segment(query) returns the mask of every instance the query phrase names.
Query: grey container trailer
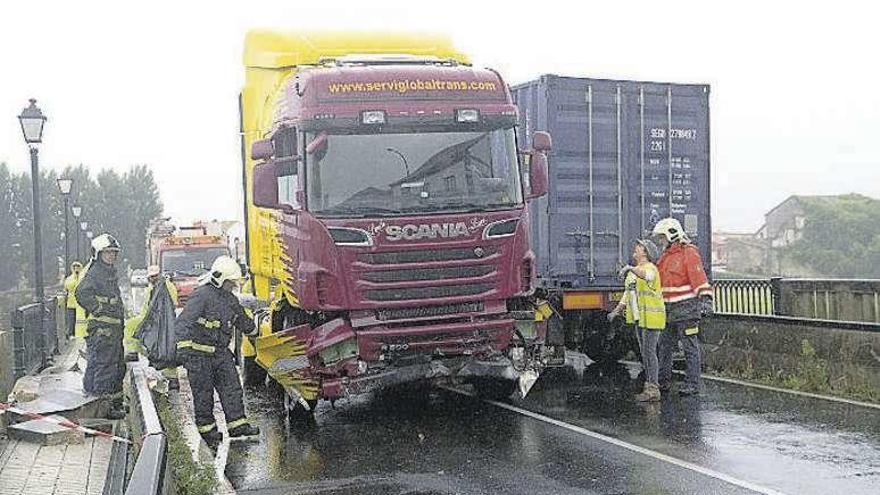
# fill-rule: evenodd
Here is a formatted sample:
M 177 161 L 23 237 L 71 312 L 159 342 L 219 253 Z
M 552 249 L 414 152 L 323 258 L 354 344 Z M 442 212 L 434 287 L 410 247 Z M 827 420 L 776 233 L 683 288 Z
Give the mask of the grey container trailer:
M 698 246 L 709 274 L 711 249 L 709 116 L 709 86 L 568 77 L 547 75 L 511 88 L 519 111 L 518 141 L 527 148 L 534 131 L 548 131 L 553 138 L 553 148 L 548 157 L 550 175 L 549 194 L 531 204 L 532 238 L 537 260 L 538 283 L 551 293 L 564 316 L 568 338 L 595 359 L 615 359 L 630 346 L 603 317 L 623 288 L 617 275 L 619 268 L 629 262 L 635 240 L 649 235 L 657 220 L 671 215 L 681 221 L 690 239 Z

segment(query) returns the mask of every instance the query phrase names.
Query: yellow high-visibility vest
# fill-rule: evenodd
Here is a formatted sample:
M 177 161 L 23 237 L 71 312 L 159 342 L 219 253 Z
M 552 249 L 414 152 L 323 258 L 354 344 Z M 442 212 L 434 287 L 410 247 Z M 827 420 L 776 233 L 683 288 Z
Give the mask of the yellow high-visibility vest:
M 654 273 L 653 281 L 649 282 L 637 276 L 631 272 L 627 274 L 625 286 L 630 287 L 634 279 L 635 285 L 636 305 L 639 313 L 638 326 L 645 329 L 660 330 L 666 327 L 666 319 L 665 306 L 662 296 L 662 287 L 659 272 L 656 266 L 651 263 L 645 263 L 639 266 L 649 273 Z M 626 305 L 626 320 L 628 324 L 636 323 L 629 304 Z M 632 293 L 627 291 L 627 297 L 632 297 Z
M 78 305 L 75 296 L 75 291 L 82 277 L 77 275 L 76 273 L 72 273 L 64 279 L 64 287 L 67 293 L 66 300 L 66 307 L 69 309 L 76 309 Z

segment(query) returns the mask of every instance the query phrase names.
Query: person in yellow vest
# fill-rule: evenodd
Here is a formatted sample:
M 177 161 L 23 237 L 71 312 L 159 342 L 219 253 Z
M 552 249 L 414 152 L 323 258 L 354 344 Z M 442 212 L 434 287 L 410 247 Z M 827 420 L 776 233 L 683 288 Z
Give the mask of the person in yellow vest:
M 661 396 L 658 381 L 658 360 L 657 347 L 661 331 L 666 327 L 666 316 L 659 271 L 653 262 L 660 256 L 659 248 L 651 240 L 638 240 L 635 245 L 633 255 L 635 266 L 627 265 L 620 270 L 620 276 L 624 278 L 625 290 L 620 302 L 608 316 L 610 321 L 618 316 L 621 311 L 625 311 L 626 324 L 635 325 L 645 373 L 645 381 L 643 391 L 634 398 L 640 402 L 650 402 L 659 401 Z
M 64 286 L 66 293 L 66 307 L 65 320 L 68 336 L 74 336 L 77 322 L 77 309 L 79 306 L 76 301 L 75 294 L 75 290 L 81 279 L 82 263 L 78 261 L 71 263 L 71 273 L 64 279 Z

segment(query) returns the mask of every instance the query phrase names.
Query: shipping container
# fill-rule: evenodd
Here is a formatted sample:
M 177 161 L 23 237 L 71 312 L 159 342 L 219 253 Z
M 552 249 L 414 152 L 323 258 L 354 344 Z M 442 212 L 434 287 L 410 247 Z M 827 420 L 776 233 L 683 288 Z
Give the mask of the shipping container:
M 563 309 L 609 310 L 623 282 L 617 276 L 619 268 L 630 261 L 634 240 L 648 236 L 657 220 L 671 215 L 681 222 L 691 240 L 699 247 L 708 274 L 711 261 L 709 86 L 702 84 L 680 84 L 568 77 L 545 75 L 536 80 L 511 88 L 519 113 L 518 140 L 521 148 L 528 148 L 534 131 L 549 131 L 554 146 L 549 155 L 550 182 L 548 195 L 534 202 L 531 208 L 533 244 L 537 259 L 539 285 L 565 294 Z

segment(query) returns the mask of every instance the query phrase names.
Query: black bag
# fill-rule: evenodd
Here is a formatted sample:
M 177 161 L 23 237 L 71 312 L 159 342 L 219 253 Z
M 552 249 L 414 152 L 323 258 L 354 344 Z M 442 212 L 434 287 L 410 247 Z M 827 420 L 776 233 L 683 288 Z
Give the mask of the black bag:
M 152 292 L 147 313 L 136 331 L 135 336 L 145 347 L 150 365 L 157 369 L 162 369 L 172 367 L 177 367 L 179 363 L 176 356 L 175 306 L 163 279 L 162 283 L 156 284 Z

